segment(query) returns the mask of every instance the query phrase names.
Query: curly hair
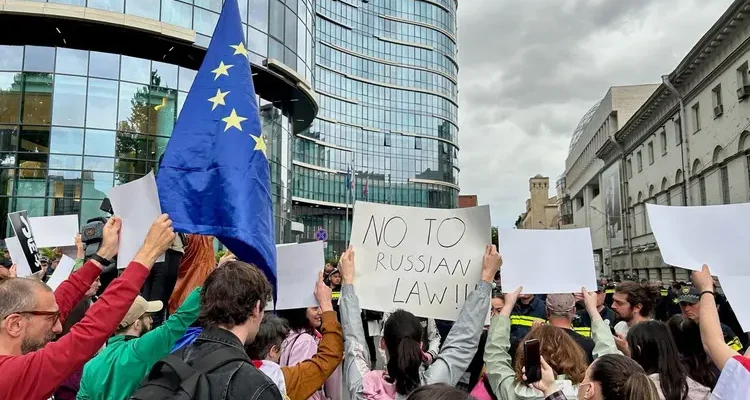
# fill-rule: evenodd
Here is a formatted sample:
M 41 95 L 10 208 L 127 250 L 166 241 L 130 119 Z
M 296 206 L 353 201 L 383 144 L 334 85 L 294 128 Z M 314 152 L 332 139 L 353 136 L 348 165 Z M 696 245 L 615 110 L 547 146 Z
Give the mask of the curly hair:
M 258 303 L 262 312 L 267 302 L 271 299 L 272 291 L 271 286 L 264 274 L 253 265 L 239 261 L 230 261 L 215 269 L 206 279 L 201 294 L 199 322 L 202 326 L 226 325 L 230 328 L 245 323 L 252 315 Z
M 586 356 L 582 348 L 565 332 L 560 328 L 547 325 L 542 325 L 532 329 L 520 343 L 533 339 L 539 340 L 540 344 L 540 355 L 544 357 L 547 362 L 557 374 L 564 374 L 575 386 L 583 381 L 587 367 L 587 361 Z M 516 351 L 515 376 L 517 382 L 522 382 L 522 369 L 525 364 L 523 345 L 519 345 Z

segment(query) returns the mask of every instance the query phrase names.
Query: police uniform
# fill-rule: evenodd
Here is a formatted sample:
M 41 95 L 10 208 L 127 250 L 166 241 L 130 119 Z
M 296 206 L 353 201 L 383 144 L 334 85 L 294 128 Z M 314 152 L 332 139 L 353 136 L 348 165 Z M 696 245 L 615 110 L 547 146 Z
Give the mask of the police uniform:
M 511 344 L 520 342 L 531 330 L 532 326 L 535 321 L 546 322 L 547 313 L 546 312 L 546 304 L 538 296 L 534 296 L 528 305 L 523 304 L 520 300 L 517 301 L 510 316 L 511 326 L 510 336 L 511 336 Z
M 729 326 L 721 323 L 721 328 L 725 343 L 734 350 L 743 354 L 743 345 L 738 337 Z M 684 286 L 681 290 L 679 298 L 678 297 L 679 303 L 695 304 L 700 301 L 700 292 L 693 286 Z

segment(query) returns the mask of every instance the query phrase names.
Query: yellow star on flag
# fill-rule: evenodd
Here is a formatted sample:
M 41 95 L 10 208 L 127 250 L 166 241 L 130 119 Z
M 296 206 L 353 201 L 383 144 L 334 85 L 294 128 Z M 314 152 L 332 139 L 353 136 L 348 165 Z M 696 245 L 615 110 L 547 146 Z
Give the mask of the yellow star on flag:
M 236 50 L 235 51 L 233 55 L 237 55 L 240 54 L 246 57 L 246 58 L 249 57 L 248 51 L 245 47 L 243 42 L 241 42 L 237 45 L 231 45 L 229 46 Z
M 250 136 L 254 139 L 256 143 L 255 146 L 254 151 L 258 151 L 259 150 L 263 153 L 266 158 L 267 156 L 267 147 L 264 139 L 262 135 L 258 136 L 255 136 L 251 134 Z
M 221 92 L 221 90 L 217 88 L 217 94 L 213 97 L 207 100 L 213 103 L 212 110 L 212 111 L 215 110 L 218 105 L 226 105 L 224 100 L 226 96 L 226 95 L 230 93 L 230 91 L 225 92 Z
M 215 74 L 215 76 L 214 80 L 217 80 L 219 76 L 223 75 L 228 76 L 229 76 L 228 71 L 229 68 L 233 67 L 233 65 L 227 65 L 222 62 L 224 61 L 221 61 L 219 66 L 215 69 L 211 71 L 211 72 Z
M 242 122 L 248 119 L 237 115 L 236 110 L 233 108 L 231 114 L 227 117 L 223 118 L 222 121 L 226 123 L 224 131 L 225 132 L 232 127 L 234 127 L 241 131 L 242 131 L 241 122 Z

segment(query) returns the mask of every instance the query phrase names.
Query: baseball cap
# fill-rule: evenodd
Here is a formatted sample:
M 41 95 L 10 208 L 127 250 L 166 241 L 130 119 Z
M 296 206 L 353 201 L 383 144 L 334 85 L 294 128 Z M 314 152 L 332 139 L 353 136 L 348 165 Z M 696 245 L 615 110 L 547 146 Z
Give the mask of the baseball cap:
M 546 301 L 546 306 L 551 313 L 558 314 L 567 314 L 573 312 L 575 309 L 575 298 L 573 294 L 548 294 Z
M 119 328 L 124 328 L 130 325 L 147 313 L 153 313 L 162 310 L 163 306 L 162 301 L 148 301 L 144 298 L 140 296 L 137 296 L 127 313 L 119 325 Z
M 683 286 L 680 290 L 680 294 L 677 300 L 681 303 L 695 304 L 699 302 L 700 298 L 700 293 L 696 287 L 692 286 Z
M 334 274 L 340 274 L 340 270 L 338 268 L 334 268 L 333 271 L 332 269 L 328 275 L 329 276 L 333 275 Z

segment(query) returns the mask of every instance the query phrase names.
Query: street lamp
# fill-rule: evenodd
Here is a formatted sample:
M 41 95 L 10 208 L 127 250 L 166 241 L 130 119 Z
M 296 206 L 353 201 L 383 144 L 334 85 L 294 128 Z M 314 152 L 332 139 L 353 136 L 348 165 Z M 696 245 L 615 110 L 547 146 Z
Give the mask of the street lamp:
M 607 250 L 608 256 L 605 263 L 605 269 L 604 271 L 607 276 L 611 275 L 612 255 L 611 236 L 609 230 L 610 229 L 609 222 L 609 217 L 607 213 L 603 212 L 594 206 L 590 205 L 589 208 L 594 211 L 604 216 L 605 220 L 605 232 L 607 244 Z

